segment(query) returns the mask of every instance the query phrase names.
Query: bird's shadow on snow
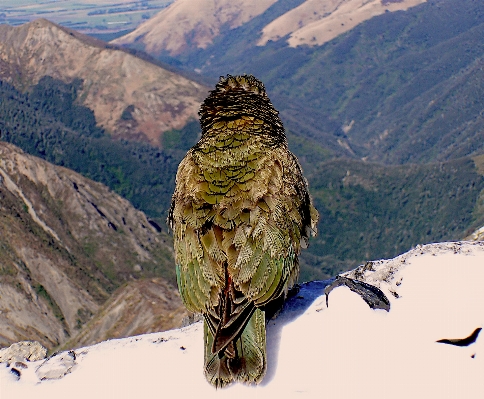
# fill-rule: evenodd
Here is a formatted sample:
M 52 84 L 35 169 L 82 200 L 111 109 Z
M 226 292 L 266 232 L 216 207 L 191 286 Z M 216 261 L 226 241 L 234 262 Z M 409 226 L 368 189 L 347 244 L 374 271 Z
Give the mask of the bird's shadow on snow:
M 324 290 L 326 286 L 332 283 L 334 279 L 320 281 L 313 281 L 300 284 L 298 290 L 287 299 L 282 309 L 276 318 L 269 321 L 266 331 L 267 353 L 268 362 L 266 375 L 260 385 L 264 386 L 270 382 L 276 374 L 278 361 L 279 350 L 282 330 L 286 324 L 291 323 L 303 314 L 317 298 L 324 294 Z

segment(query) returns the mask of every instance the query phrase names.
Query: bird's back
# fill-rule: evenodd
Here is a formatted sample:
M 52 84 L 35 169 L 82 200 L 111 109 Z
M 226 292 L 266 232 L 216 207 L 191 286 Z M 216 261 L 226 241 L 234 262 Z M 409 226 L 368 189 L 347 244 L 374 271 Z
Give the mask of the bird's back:
M 311 203 L 305 179 L 295 156 L 289 152 L 277 112 L 265 111 L 261 113 L 244 111 L 244 102 L 240 105 L 236 102 L 231 113 L 231 101 L 226 101 L 225 111 L 221 112 L 206 125 L 199 142 L 188 153 L 179 166 L 170 214 L 174 235 L 178 282 L 182 298 L 189 310 L 204 314 L 206 334 L 206 376 L 215 386 L 222 386 L 233 380 L 256 382 L 262 378 L 266 365 L 264 311 L 268 305 L 280 300 L 297 278 L 299 269 L 297 257 L 311 230 L 315 231 L 317 213 Z

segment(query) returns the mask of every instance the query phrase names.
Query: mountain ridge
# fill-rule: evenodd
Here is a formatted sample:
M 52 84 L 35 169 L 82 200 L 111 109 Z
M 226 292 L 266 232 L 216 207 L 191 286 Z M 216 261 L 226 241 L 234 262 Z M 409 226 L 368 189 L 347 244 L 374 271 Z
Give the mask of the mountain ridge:
M 176 1 L 128 34 L 112 41 L 111 43 L 121 45 L 129 43 L 143 44 L 145 52 L 152 53 L 166 51 L 172 55 L 180 54 L 191 47 L 198 48 L 205 48 L 213 42 L 213 38 L 219 35 L 222 29 L 232 29 L 237 27 L 263 12 L 278 0 L 244 0 L 243 4 L 239 3 L 231 3 L 224 0 L 202 0 L 194 3 L 190 1 Z
M 4 38 L 0 44 L 0 52 L 2 56 L 0 67 L 0 78 L 23 90 L 37 83 L 44 75 L 70 82 L 75 78 L 81 78 L 83 83 L 80 93 L 81 103 L 93 110 L 99 125 L 105 128 L 113 137 L 143 140 L 159 147 L 160 133 L 175 128 L 181 128 L 190 120 L 196 118 L 199 104 L 207 94 L 207 87 L 111 46 L 107 46 L 100 41 L 72 31 L 43 19 L 15 27 L 0 25 L 0 35 Z M 129 122 L 123 117 L 127 112 L 130 116 Z
M 482 179 L 473 162 L 481 147 L 473 148 L 477 135 L 463 137 L 462 143 L 473 144 L 458 151 L 447 145 L 435 147 L 436 154 L 423 151 L 409 160 L 407 150 L 416 144 L 406 141 L 408 135 L 399 133 L 397 144 L 407 152 L 376 151 L 372 158 L 367 146 L 384 134 L 388 124 L 386 110 L 403 115 L 411 112 L 396 101 L 398 80 L 435 83 L 433 79 L 441 69 L 447 73 L 442 92 L 446 91 L 455 80 L 454 72 L 462 71 L 475 60 L 482 46 L 479 42 L 480 23 L 479 4 L 463 1 L 458 14 L 444 15 L 454 11 L 452 1 L 438 1 L 420 5 L 406 12 L 384 14 L 363 23 L 320 48 L 320 54 L 308 46 L 288 47 L 282 40 L 262 48 L 224 48 L 220 38 L 215 38 L 212 46 L 188 56 L 192 62 L 199 56 L 206 71 L 226 73 L 227 65 L 234 65 L 243 72 L 245 68 L 259 67 L 257 75 L 266 85 L 268 94 L 281 115 L 287 131 L 289 146 L 299 158 L 310 183 L 310 189 L 325 216 L 319 227 L 320 235 L 302 256 L 302 279 L 329 277 L 371 257 L 391 256 L 420 243 L 441 239 L 460 239 L 482 223 Z M 174 152 L 153 152 L 145 147 L 140 150 L 112 151 L 117 159 L 106 168 L 96 158 L 96 167 L 105 170 L 111 168 L 109 179 L 122 188 L 127 198 L 133 193 L 145 196 L 135 205 L 159 219 L 155 222 L 161 226 L 162 214 L 167 208 L 177 162 L 196 140 L 199 133 L 197 122 L 193 122 L 190 128 L 174 129 L 163 135 L 162 144 Z M 156 174 L 151 187 L 134 185 L 135 180 L 144 181 L 147 175 L 128 174 L 117 161 L 129 152 L 139 158 L 156 159 Z M 35 152 L 48 154 L 57 162 L 67 162 L 59 154 L 69 149 L 50 144 L 48 135 L 25 132 L 23 139 L 35 138 Z M 256 31 L 264 13 L 232 31 L 238 33 L 231 44 L 243 43 L 244 33 Z M 400 97 L 411 98 L 433 94 L 427 86 L 409 84 Z M 445 43 L 454 50 L 444 57 L 433 57 L 422 63 L 422 54 L 439 54 Z M 396 164 L 402 162 L 389 157 L 404 159 L 404 165 L 383 166 L 375 163 L 388 156 L 387 163 Z M 373 117 L 372 121 L 354 115 L 362 106 L 371 111 L 363 115 Z M 467 117 L 458 122 L 463 126 L 467 124 L 475 133 L 477 124 Z M 422 136 L 423 150 L 432 149 L 432 138 Z M 380 126 L 366 132 L 358 131 L 363 122 Z M 379 95 L 375 88 L 387 91 L 388 102 L 373 98 Z M 419 220 L 418 215 L 431 215 L 436 209 L 440 209 L 439 220 L 435 217 Z M 154 169 L 151 162 L 135 163 L 137 169 Z M 276 2 L 264 12 L 274 13 L 282 3 Z M 473 85 L 476 90 L 474 104 L 479 107 L 479 85 Z M 476 107 L 469 107 L 469 114 L 478 122 Z M 411 103 L 418 111 L 427 110 L 421 103 Z M 416 87 L 424 87 L 427 91 L 423 94 L 411 91 Z M 455 15 L 470 17 L 451 24 Z M 452 103 L 452 97 L 441 96 L 441 103 Z M 381 223 L 386 220 L 392 228 L 391 233 Z M 453 59 L 462 62 L 445 69 Z M 436 121 L 446 120 L 435 110 Z M 405 46 L 398 46 L 394 36 L 398 36 Z M 125 122 L 130 122 L 130 111 L 126 109 Z M 468 42 L 466 46 L 458 46 L 464 37 Z M 412 46 L 413 53 L 405 53 L 405 47 Z M 80 147 L 94 151 L 92 144 Z M 286 2 L 285 6 L 297 4 L 301 1 Z M 471 103 L 455 102 L 458 107 Z M 425 105 L 436 99 L 431 97 L 426 100 Z M 465 92 L 460 92 L 461 101 L 465 99 Z M 442 123 L 442 128 L 450 127 L 450 123 Z M 344 155 L 351 159 L 333 159 Z M 162 186 L 151 198 L 145 194 L 157 191 Z M 445 24 L 444 30 L 434 29 Z M 279 9 L 279 15 L 288 10 Z
M 350 30 L 364 21 L 387 12 L 405 11 L 410 8 L 422 3 L 427 0 L 375 0 L 371 1 L 351 0 L 344 1 L 336 0 L 322 2 L 318 0 L 308 0 L 265 26 L 260 39 L 257 44 L 263 46 L 269 41 L 276 41 L 287 36 L 287 42 L 291 48 L 303 45 L 314 46 L 319 46 Z

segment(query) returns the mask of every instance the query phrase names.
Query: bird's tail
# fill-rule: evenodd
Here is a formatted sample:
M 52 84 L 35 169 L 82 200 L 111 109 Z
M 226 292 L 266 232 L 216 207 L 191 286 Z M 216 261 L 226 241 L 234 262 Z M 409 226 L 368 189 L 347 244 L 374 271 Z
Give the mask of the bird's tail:
M 204 325 L 205 357 L 205 375 L 208 381 L 217 388 L 223 387 L 236 381 L 242 382 L 250 384 L 260 382 L 265 373 L 267 364 L 266 351 L 266 341 L 265 318 L 264 311 L 256 308 L 246 325 L 241 334 L 220 351 L 213 353 L 213 334 L 205 320 Z

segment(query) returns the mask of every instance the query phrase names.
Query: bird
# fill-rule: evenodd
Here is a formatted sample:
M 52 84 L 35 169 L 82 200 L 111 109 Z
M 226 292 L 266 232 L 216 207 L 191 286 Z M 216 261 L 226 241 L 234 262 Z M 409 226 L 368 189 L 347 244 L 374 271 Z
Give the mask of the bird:
M 204 373 L 207 381 L 217 388 L 223 388 L 235 382 L 257 384 L 261 382 L 267 369 L 266 338 L 266 323 L 282 306 L 290 288 L 296 283 L 299 275 L 298 256 L 311 235 L 316 235 L 319 216 L 310 196 L 308 185 L 296 156 L 289 151 L 284 128 L 278 112 L 272 104 L 261 81 L 251 75 L 222 76 L 199 108 L 201 137 L 179 164 L 175 180 L 175 186 L 167 221 L 173 231 L 177 283 L 181 297 L 188 311 L 203 315 L 204 345 Z

